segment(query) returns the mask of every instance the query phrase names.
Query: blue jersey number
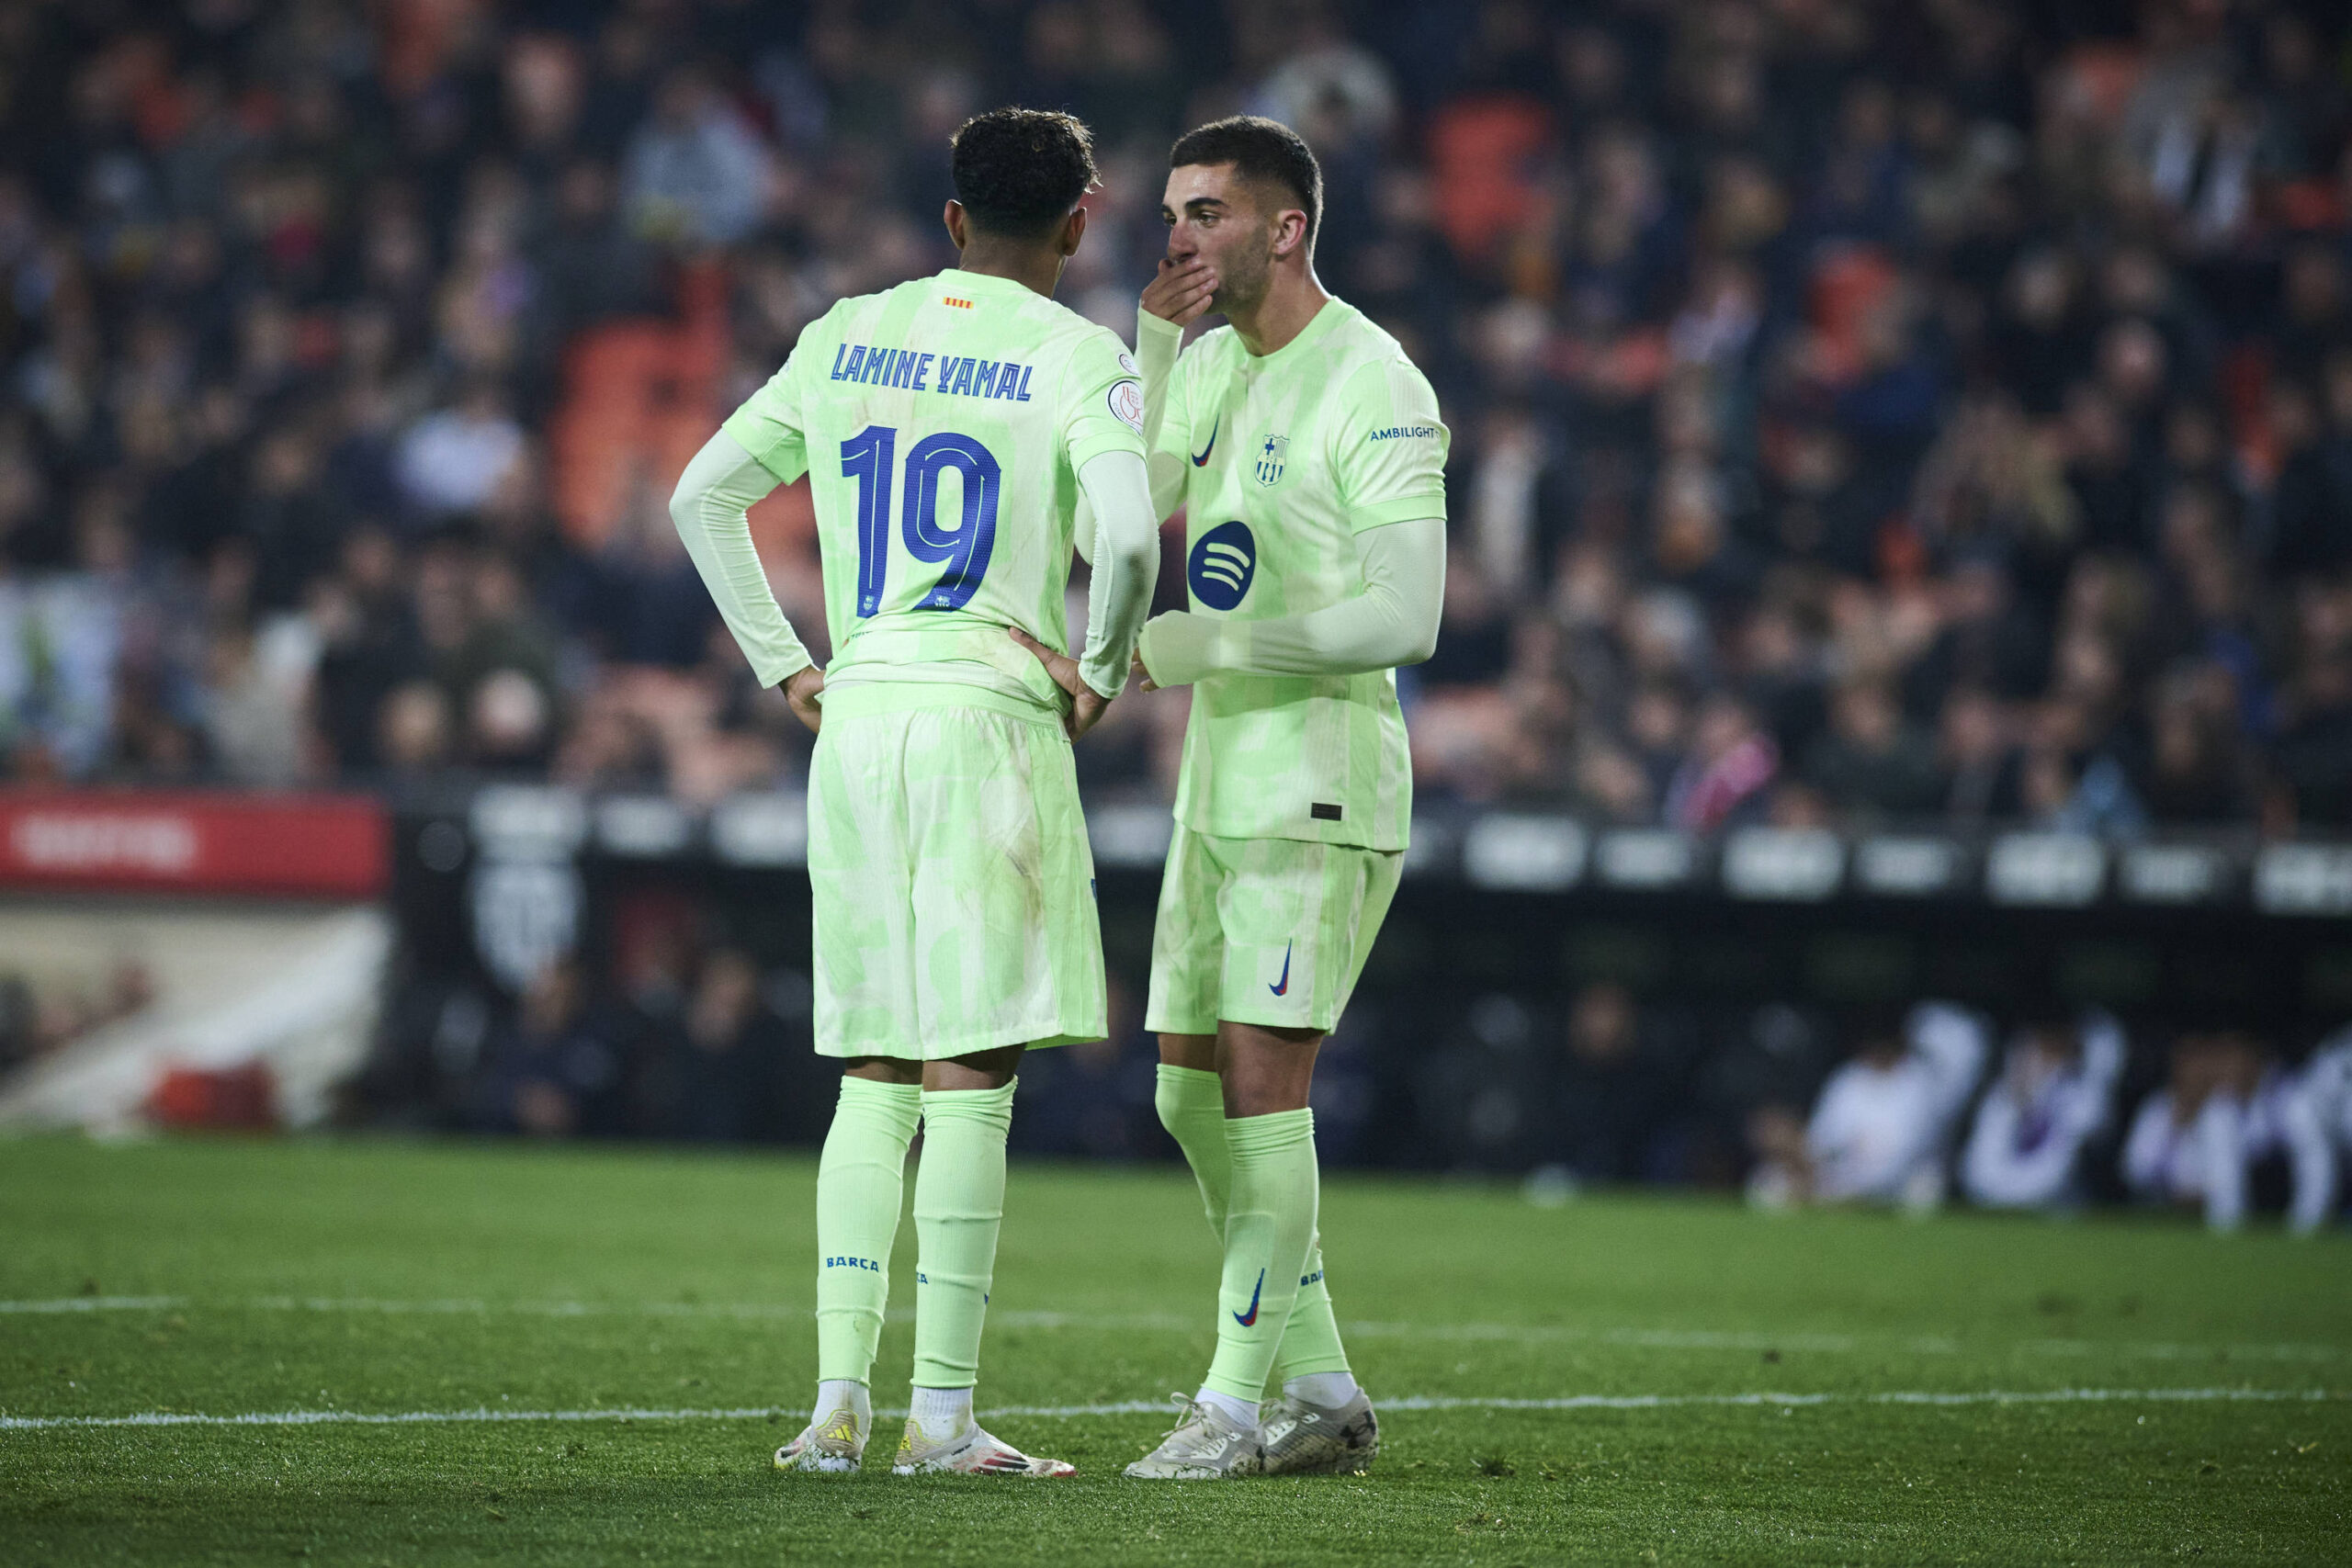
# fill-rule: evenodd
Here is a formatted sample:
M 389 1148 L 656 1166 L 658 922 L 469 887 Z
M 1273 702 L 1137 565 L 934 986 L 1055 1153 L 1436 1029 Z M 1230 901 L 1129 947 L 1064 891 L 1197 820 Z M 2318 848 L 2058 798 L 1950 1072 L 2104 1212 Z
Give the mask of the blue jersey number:
M 918 560 L 945 564 L 940 578 L 914 607 L 954 611 L 967 604 L 984 579 L 992 551 L 1001 483 L 1001 466 L 980 442 L 960 434 L 942 433 L 917 442 L 905 461 L 902 536 L 907 551 Z M 842 476 L 858 480 L 858 529 L 857 616 L 876 615 L 884 592 L 896 429 L 871 425 L 842 445 Z M 961 515 L 956 529 L 942 530 L 937 517 L 941 473 L 954 468 L 961 479 Z
M 870 426 L 842 445 L 842 476 L 858 479 L 858 558 L 856 614 L 861 619 L 876 614 L 885 584 L 888 536 L 896 433 L 891 427 Z

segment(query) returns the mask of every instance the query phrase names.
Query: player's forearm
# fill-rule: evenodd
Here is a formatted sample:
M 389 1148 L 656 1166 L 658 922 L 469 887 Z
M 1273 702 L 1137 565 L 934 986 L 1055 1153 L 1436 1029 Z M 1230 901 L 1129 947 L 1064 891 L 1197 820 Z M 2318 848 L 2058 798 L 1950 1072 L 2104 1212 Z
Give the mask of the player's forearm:
M 778 605 L 751 539 L 747 509 L 776 488 L 776 477 L 723 430 L 714 435 L 688 464 L 671 500 L 671 514 L 687 550 L 722 616 L 763 685 L 775 685 L 814 662 Z
M 1153 449 L 1148 453 L 1149 500 L 1156 524 L 1172 517 L 1184 503 L 1186 466 L 1183 457 Z
M 1136 362 L 1143 382 L 1144 412 L 1144 435 L 1148 449 L 1158 440 L 1166 412 L 1167 399 L 1182 341 L 1182 328 L 1139 307 L 1136 335 Z
M 1181 612 L 1160 616 L 1147 625 L 1139 646 L 1146 668 L 1159 686 L 1186 684 L 1210 674 L 1348 675 L 1419 663 L 1433 652 L 1442 609 L 1445 550 L 1443 520 L 1428 518 L 1381 526 L 1363 534 L 1364 592 L 1316 612 L 1259 620 L 1224 620 Z
M 1133 453 L 1113 451 L 1091 458 L 1078 476 L 1092 513 L 1095 534 L 1091 553 L 1086 645 L 1080 661 L 1080 677 L 1099 694 L 1113 698 L 1125 686 L 1131 655 L 1149 609 L 1158 570 L 1158 532 L 1145 466 Z
M 1143 381 L 1144 436 L 1155 521 L 1163 520 L 1176 511 L 1183 500 L 1186 466 L 1181 456 L 1159 449 L 1183 329 L 1139 307 L 1136 359 Z

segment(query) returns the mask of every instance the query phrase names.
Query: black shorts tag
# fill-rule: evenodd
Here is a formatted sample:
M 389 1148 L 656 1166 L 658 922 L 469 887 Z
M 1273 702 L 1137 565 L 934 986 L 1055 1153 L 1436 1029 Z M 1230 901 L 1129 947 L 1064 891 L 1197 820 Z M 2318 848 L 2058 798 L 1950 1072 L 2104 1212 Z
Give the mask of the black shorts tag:
M 1343 807 L 1337 803 L 1312 803 L 1310 808 L 1310 817 L 1315 820 L 1340 821 L 1343 817 Z

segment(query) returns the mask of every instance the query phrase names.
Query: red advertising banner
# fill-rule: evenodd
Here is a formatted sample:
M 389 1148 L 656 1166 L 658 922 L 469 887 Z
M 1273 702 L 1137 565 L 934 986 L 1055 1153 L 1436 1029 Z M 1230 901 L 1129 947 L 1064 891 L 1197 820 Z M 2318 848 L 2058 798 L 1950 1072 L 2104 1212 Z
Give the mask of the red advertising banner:
M 40 792 L 0 795 L 0 889 L 59 889 L 367 897 L 381 893 L 389 879 L 389 823 L 381 805 L 366 796 Z

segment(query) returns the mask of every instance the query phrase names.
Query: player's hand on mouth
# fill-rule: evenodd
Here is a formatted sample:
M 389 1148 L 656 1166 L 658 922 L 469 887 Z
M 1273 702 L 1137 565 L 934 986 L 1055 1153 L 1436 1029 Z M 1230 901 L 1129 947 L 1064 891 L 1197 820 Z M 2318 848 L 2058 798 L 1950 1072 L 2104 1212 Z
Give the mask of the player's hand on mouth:
M 1181 327 L 1187 325 L 1206 311 L 1218 282 L 1215 269 L 1203 258 L 1195 256 L 1180 261 L 1164 257 L 1159 261 L 1157 276 L 1143 291 L 1141 300 L 1144 310 Z
M 812 664 L 786 678 L 783 689 L 792 713 L 813 734 L 819 732 L 821 720 L 821 709 L 819 698 L 824 684 L 824 671 Z
M 1070 739 L 1076 741 L 1091 729 L 1107 709 L 1110 700 L 1091 688 L 1080 675 L 1077 660 L 1050 649 L 1016 626 L 1008 629 L 1010 636 L 1039 660 L 1057 686 L 1072 697 L 1071 710 L 1064 718 L 1064 728 Z

